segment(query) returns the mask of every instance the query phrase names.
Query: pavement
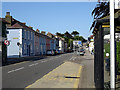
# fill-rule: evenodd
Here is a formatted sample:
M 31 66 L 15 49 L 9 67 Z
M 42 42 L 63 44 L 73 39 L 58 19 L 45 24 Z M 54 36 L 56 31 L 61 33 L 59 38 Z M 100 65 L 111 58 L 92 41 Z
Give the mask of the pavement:
M 25 88 L 78 88 L 80 76 L 82 70 L 82 66 L 78 64 L 71 62 L 66 62 L 64 63 L 55 69 L 44 76 L 40 79 L 36 81 L 36 82 L 31 85 L 30 85 Z
M 93 88 L 91 89 L 95 88 L 94 81 L 94 55 L 91 55 L 87 49 L 86 52 L 84 56 L 79 56 L 73 55 L 76 56 L 77 59 L 72 61 L 72 62 L 77 63 L 82 65 L 83 67 L 81 74 L 81 78 L 79 83 L 79 87 L 78 88 L 82 89 L 82 88 L 84 89 L 88 89 Z

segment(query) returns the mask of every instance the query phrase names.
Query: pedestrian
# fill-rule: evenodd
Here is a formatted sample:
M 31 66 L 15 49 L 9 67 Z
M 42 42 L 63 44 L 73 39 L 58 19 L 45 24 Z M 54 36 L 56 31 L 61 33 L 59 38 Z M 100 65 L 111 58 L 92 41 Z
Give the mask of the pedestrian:
M 94 53 L 94 50 L 92 48 L 91 55 L 95 54 Z

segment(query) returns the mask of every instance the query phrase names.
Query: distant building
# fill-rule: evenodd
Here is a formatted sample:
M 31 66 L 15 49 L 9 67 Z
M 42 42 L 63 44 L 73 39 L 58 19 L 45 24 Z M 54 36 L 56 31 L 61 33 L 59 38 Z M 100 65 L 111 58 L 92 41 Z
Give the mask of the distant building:
M 92 52 L 93 49 L 94 51 L 94 36 L 92 34 L 90 37 L 89 47 L 89 51 Z
M 40 40 L 41 42 L 40 38 L 41 40 L 40 35 L 38 32 L 35 32 L 34 39 L 34 52 L 36 56 L 42 54 L 41 45 L 41 43 Z
M 75 51 L 79 49 L 80 47 L 81 45 L 82 47 L 82 41 L 78 40 L 74 40 L 73 43 L 73 50 Z
M 48 31 L 47 36 L 49 36 L 51 38 L 50 41 L 50 50 L 56 50 L 56 40 L 55 35 L 49 32 Z
M 50 44 L 51 38 L 47 36 L 46 37 L 46 51 L 50 50 Z
M 59 40 L 59 50 L 62 52 L 60 53 L 64 53 L 64 47 L 65 49 L 64 42 L 66 40 L 63 40 L 65 39 L 60 37 Z

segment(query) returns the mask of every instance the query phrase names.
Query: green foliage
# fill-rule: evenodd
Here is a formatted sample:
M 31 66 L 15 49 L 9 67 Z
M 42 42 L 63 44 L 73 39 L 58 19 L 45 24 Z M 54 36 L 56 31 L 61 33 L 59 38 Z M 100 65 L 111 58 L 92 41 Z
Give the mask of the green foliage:
M 116 52 L 117 56 L 116 54 L 117 65 L 118 63 L 118 68 L 120 71 L 120 40 L 118 43 L 117 41 L 116 47 L 117 45 L 116 50 L 117 48 Z M 104 55 L 104 59 L 107 52 L 108 53 L 110 54 L 110 44 L 108 43 L 106 44 L 104 44 L 104 48 L 105 50 Z M 110 57 L 110 56 L 109 55 L 109 57 Z
M 75 38 L 76 35 L 79 35 L 79 32 L 75 31 L 74 30 L 71 34 L 72 36 L 73 34 Z
M 69 39 L 68 42 L 68 47 L 73 47 L 73 39 Z
M 104 59 L 106 57 L 106 53 L 109 53 L 110 55 L 110 43 L 105 43 L 104 46 L 104 51 L 105 49 L 104 55 Z M 110 56 L 109 55 L 109 57 L 110 57 Z
M 57 31 L 56 35 L 61 37 L 65 39 L 65 40 L 68 44 L 68 47 L 71 47 L 72 49 L 73 45 L 73 40 L 79 40 L 83 42 L 87 40 L 85 39 L 81 36 L 78 35 L 77 37 L 76 35 L 80 33 L 76 31 L 71 32 L 73 33 L 71 34 L 67 31 L 63 34 L 62 34 L 58 32 Z M 73 38 L 72 34 L 75 35 Z
M 118 42 L 117 43 L 117 58 L 118 68 L 120 71 L 120 41 Z
M 66 38 L 71 39 L 73 38 L 71 34 L 67 31 L 64 33 L 64 37 L 68 37 Z
M 56 35 L 62 37 L 63 39 L 64 35 L 65 34 L 62 34 L 58 32 L 57 31 Z
M 81 40 L 79 41 L 85 42 L 86 40 L 81 36 L 76 36 L 75 35 L 74 40 Z

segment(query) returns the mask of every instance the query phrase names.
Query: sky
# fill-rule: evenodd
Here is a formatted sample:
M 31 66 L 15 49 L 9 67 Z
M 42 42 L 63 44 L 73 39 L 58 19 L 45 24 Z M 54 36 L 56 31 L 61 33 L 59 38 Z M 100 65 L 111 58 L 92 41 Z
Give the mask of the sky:
M 10 12 L 10 15 L 14 18 L 20 21 L 21 22 L 25 22 L 27 26 L 32 26 L 34 30 L 39 29 L 40 31 L 44 31 L 53 33 L 54 34 L 57 32 L 64 33 L 67 31 L 70 33 L 75 30 L 79 32 L 80 34 L 80 36 L 82 36 L 87 39 L 92 33 L 92 31 L 90 31 L 90 27 L 93 21 L 93 16 L 91 15 L 92 11 L 95 7 L 96 6 L 96 2 L 3 2 L 2 5 L 2 17 L 4 18 L 6 14 L 6 12 Z

